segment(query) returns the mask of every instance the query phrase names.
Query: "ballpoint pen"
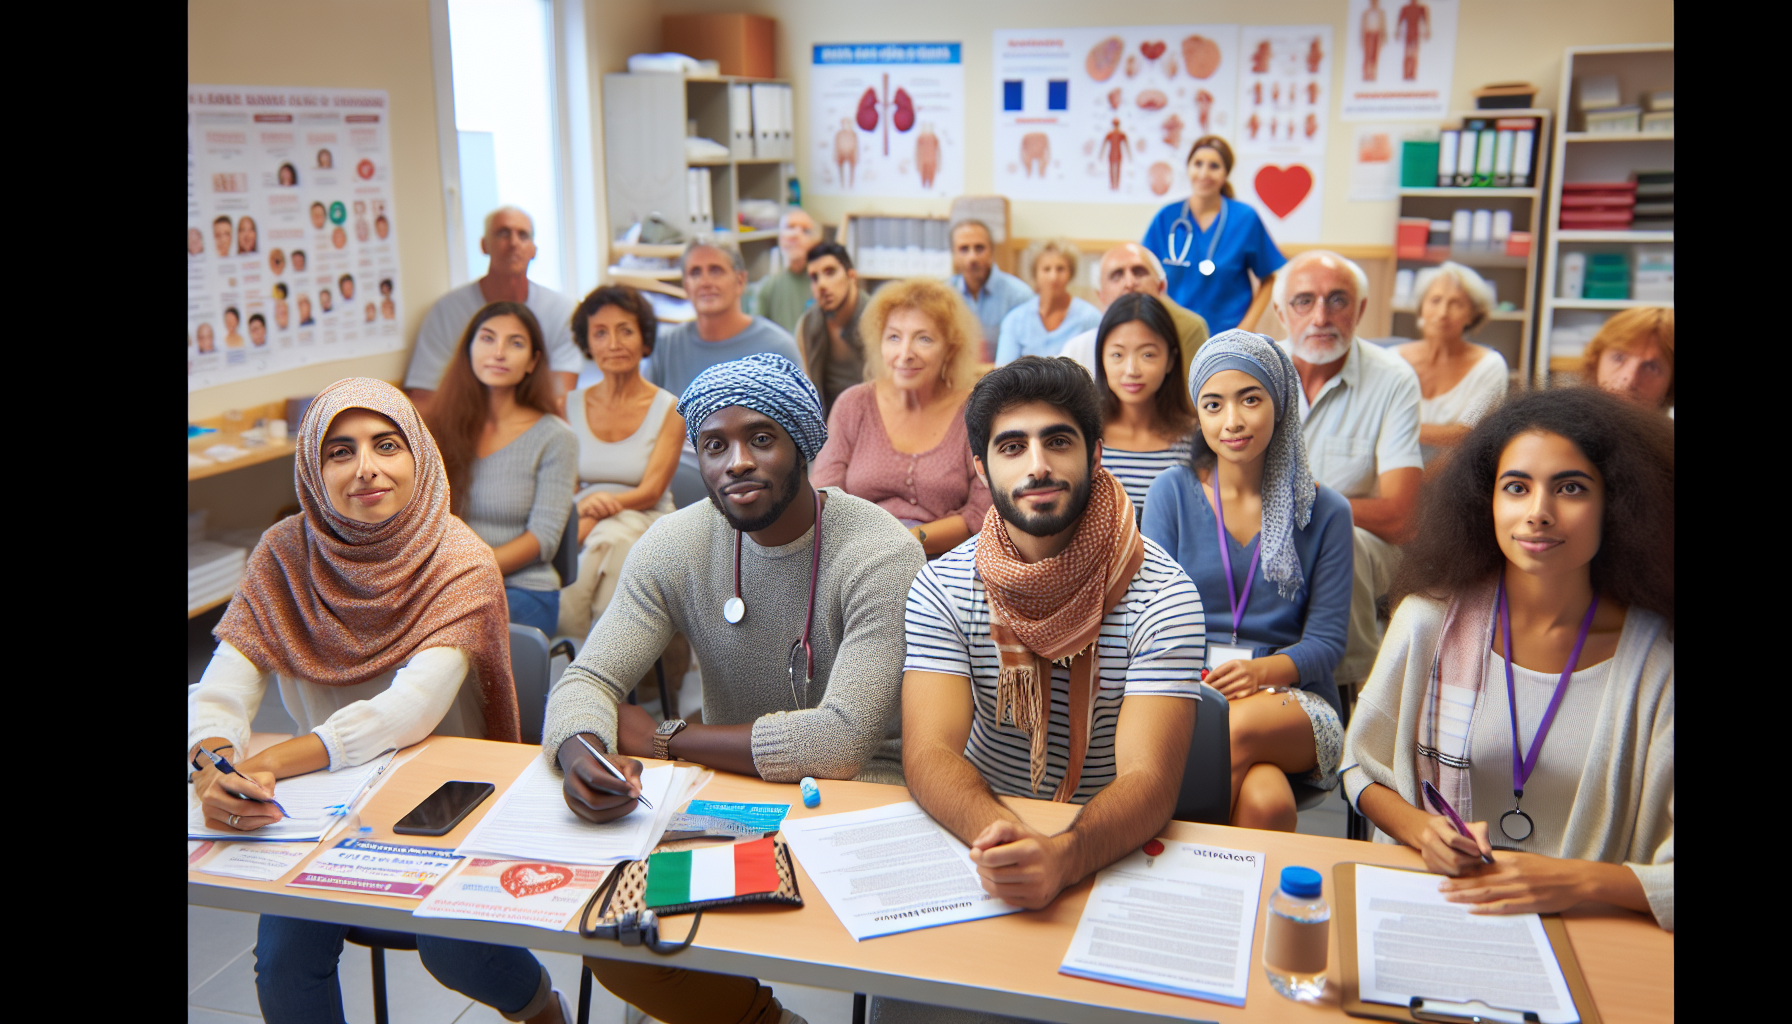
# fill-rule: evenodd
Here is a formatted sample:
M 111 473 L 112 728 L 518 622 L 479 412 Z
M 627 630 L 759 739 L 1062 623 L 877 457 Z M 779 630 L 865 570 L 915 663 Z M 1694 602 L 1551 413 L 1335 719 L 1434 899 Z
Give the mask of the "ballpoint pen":
M 259 789 L 259 784 L 239 771 L 224 757 L 202 746 L 198 747 L 220 772 L 242 778 Z M 240 798 L 258 802 L 268 803 L 280 811 L 283 817 L 290 817 L 287 811 L 275 800 L 271 798 L 264 799 L 255 797 L 242 793 L 232 793 Z
M 600 764 L 616 777 L 624 782 L 628 782 L 628 777 L 614 766 L 608 759 L 581 736 L 575 734 L 575 738 L 593 755 Z M 636 798 L 643 807 L 652 810 L 654 805 L 642 794 Z
M 1422 789 L 1426 800 L 1450 821 L 1455 829 L 1466 838 L 1473 840 L 1473 836 L 1459 816 L 1435 787 L 1427 780 L 1423 780 Z M 1496 863 L 1492 857 L 1484 853 L 1479 855 L 1484 863 L 1489 864 Z

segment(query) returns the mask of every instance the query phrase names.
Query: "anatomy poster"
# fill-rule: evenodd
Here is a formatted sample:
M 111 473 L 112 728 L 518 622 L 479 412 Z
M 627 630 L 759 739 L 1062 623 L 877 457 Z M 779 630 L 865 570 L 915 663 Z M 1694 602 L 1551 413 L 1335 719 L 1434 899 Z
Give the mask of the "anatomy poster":
M 964 192 L 964 82 L 960 43 L 914 44 L 823 44 L 814 47 L 810 79 L 812 160 L 809 189 L 816 194 L 948 198 Z
M 1349 0 L 1346 39 L 1344 86 L 1340 117 L 1346 121 L 1417 119 L 1440 119 L 1448 117 L 1456 40 L 1458 0 Z
M 401 349 L 403 323 L 389 136 L 389 106 L 386 91 L 188 85 L 188 375 L 190 391 L 315 363 Z
M 1184 166 L 1189 143 L 1208 132 L 1234 138 L 1239 28 L 1232 24 L 996 31 L 994 35 L 994 191 L 1019 199 L 1074 202 L 1161 203 L 1188 195 Z
M 1331 89 L 1332 29 L 1330 25 L 1284 26 L 1246 26 L 1240 29 L 1237 130 L 1231 137 L 1238 160 L 1229 178 L 1239 198 L 1256 209 L 1273 238 L 1280 242 L 1320 242 L 1324 172 Z

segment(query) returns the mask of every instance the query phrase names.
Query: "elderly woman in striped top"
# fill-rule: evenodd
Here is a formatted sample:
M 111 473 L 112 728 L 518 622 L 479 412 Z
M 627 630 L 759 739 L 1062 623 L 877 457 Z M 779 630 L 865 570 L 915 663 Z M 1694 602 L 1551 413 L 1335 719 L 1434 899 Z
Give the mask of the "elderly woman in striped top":
M 1095 343 L 1097 388 L 1103 412 L 1102 464 L 1122 484 L 1142 523 L 1148 490 L 1160 473 L 1187 460 L 1190 450 L 1189 439 L 1197 418 L 1184 378 L 1185 364 L 1175 323 L 1158 298 L 1138 292 L 1119 295 L 1102 318 Z

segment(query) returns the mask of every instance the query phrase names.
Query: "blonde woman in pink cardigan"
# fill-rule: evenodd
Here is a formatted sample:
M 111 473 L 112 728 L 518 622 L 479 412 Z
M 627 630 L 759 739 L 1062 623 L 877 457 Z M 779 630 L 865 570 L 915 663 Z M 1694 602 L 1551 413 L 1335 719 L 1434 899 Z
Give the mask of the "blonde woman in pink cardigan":
M 989 491 L 973 465 L 961 409 L 977 376 L 979 324 L 964 302 L 946 285 L 928 278 L 889 283 L 875 294 L 861 319 L 861 335 L 869 349 L 876 338 L 877 353 L 867 351 L 867 382 L 844 390 L 836 399 L 829 418 L 828 441 L 810 469 L 814 486 L 835 486 L 881 506 L 908 526 L 930 558 L 953 548 L 976 533 L 991 502 Z

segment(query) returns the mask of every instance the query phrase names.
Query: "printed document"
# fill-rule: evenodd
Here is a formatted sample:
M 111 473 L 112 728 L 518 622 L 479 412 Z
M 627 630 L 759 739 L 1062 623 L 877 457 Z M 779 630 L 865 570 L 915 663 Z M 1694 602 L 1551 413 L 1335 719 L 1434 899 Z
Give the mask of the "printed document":
M 984 892 L 966 846 L 911 801 L 858 811 L 788 820 L 782 828 L 791 850 L 855 941 L 1017 912 L 1020 908 Z
M 436 887 L 413 912 L 413 916 L 498 921 L 558 930 L 564 930 L 607 876 L 605 868 L 543 863 L 471 858 L 461 870 Z
M 1255 924 L 1258 917 L 1265 857 L 1263 853 L 1171 842 L 1155 857 L 1139 851 L 1099 872 L 1068 951 L 1059 970 L 1063 974 L 1243 1007 L 1250 978 Z
M 288 813 L 288 817 L 250 832 L 211 828 L 205 824 L 203 809 L 189 789 L 189 840 L 227 840 L 235 842 L 316 842 L 322 840 L 356 804 L 392 761 L 392 752 L 364 765 L 333 772 L 322 770 L 276 781 L 274 797 Z
M 1440 875 L 1360 865 L 1356 867 L 1357 954 L 1360 997 L 1363 1001 L 1408 1006 L 1413 996 L 1449 1004 L 1479 1002 L 1496 1010 L 1537 1012 L 1543 1024 L 1575 1024 L 1579 1019 L 1563 975 L 1539 916 L 1535 913 L 1494 916 L 1471 916 L 1466 905 L 1447 902 L 1438 888 Z
M 199 864 L 196 869 L 201 873 L 270 882 L 287 874 L 316 849 L 318 842 L 259 842 L 255 843 L 219 843 L 213 856 Z
M 629 814 L 604 824 L 594 824 L 576 816 L 565 802 L 562 776 L 548 768 L 544 758 L 535 757 L 457 849 L 456 854 L 552 861 L 561 864 L 607 865 L 645 857 L 657 845 L 673 814 L 673 809 L 690 796 L 693 784 L 699 785 L 713 774 L 695 768 L 667 766 L 646 769 L 641 776 L 641 790 L 654 809 L 638 804 Z
M 387 843 L 369 839 L 347 838 L 314 860 L 287 886 L 369 893 L 419 899 L 427 895 L 440 880 L 457 866 L 461 858 L 444 849 Z

